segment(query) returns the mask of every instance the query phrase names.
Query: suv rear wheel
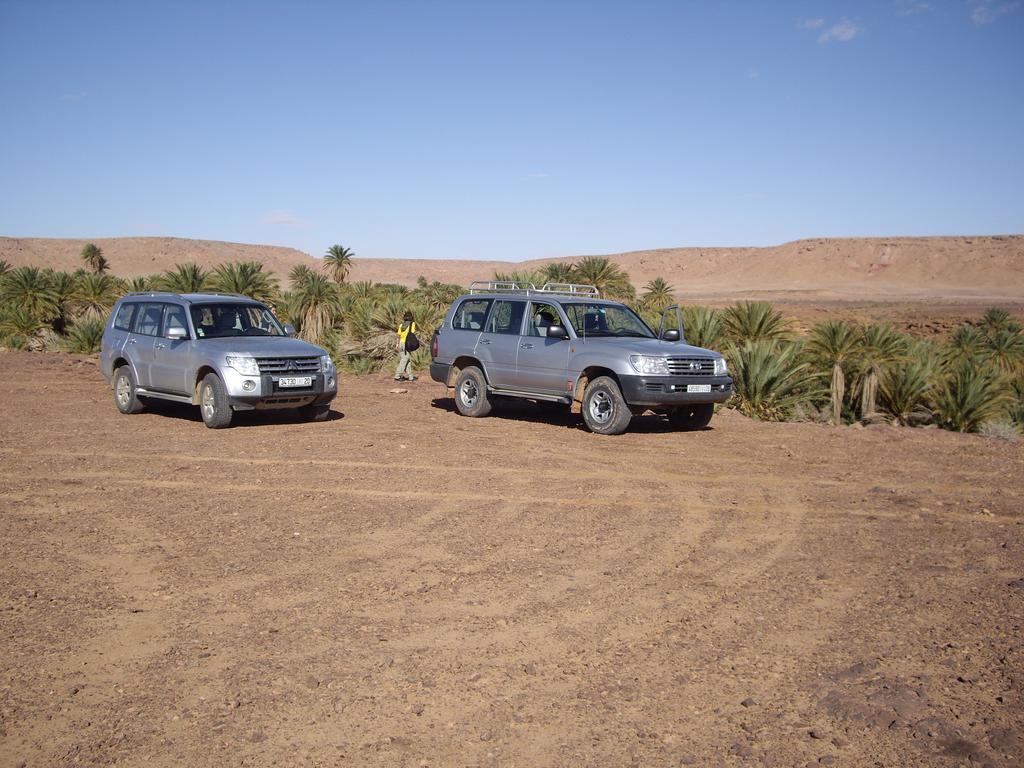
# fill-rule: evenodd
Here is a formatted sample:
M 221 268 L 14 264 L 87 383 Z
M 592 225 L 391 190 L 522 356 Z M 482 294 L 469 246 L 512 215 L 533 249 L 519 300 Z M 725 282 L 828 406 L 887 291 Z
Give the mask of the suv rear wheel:
M 605 435 L 615 435 L 623 433 L 628 427 L 632 417 L 632 412 L 623 397 L 616 381 L 609 376 L 602 376 L 595 379 L 587 385 L 582 402 L 582 413 L 585 424 L 593 433 Z
M 487 391 L 485 378 L 481 370 L 473 365 L 461 370 L 457 378 L 455 388 L 455 402 L 456 408 L 461 415 L 472 417 L 482 417 L 488 415 L 491 410 L 491 402 Z
M 115 403 L 119 411 L 124 414 L 133 414 L 138 413 L 144 409 L 144 405 L 136 393 L 136 387 L 133 375 L 128 365 L 123 365 L 116 370 L 114 377 L 114 389 Z
M 215 373 L 208 373 L 204 378 L 200 386 L 200 409 L 203 420 L 207 427 L 214 429 L 228 427 L 231 423 L 233 414 L 226 389 L 220 378 Z
M 695 430 L 705 428 L 712 418 L 714 411 L 714 405 L 710 403 L 695 404 L 678 407 L 669 412 L 669 422 L 678 429 L 687 430 Z

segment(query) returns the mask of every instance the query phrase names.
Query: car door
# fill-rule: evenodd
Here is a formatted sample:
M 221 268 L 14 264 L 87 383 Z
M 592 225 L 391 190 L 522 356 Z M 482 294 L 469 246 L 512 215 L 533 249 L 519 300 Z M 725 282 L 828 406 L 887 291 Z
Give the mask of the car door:
M 484 329 L 477 343 L 476 354 L 484 366 L 490 385 L 497 388 L 514 388 L 516 384 L 516 365 L 520 334 L 526 306 L 526 300 L 494 299 Z
M 565 319 L 554 304 L 532 301 L 528 312 L 526 326 L 520 339 L 517 361 L 517 379 L 519 387 L 532 391 L 566 395 L 569 391 L 567 381 L 571 378 L 568 374 L 568 364 L 571 344 L 569 339 L 550 338 L 546 337 L 547 327 L 553 324 L 565 325 Z
M 131 333 L 133 321 L 139 305 L 133 302 L 123 302 L 118 307 L 104 335 L 101 349 L 102 369 L 105 375 L 109 376 L 112 372 L 113 364 L 121 353 Z
M 149 302 L 140 304 L 131 333 L 125 345 L 125 354 L 133 365 L 137 379 L 137 385 L 144 388 L 151 388 L 151 375 L 154 359 L 155 345 L 162 323 L 163 303 Z
M 178 394 L 189 394 L 191 386 L 190 358 L 192 351 L 192 343 L 185 308 L 179 305 L 170 304 L 165 305 L 159 337 L 154 340 L 154 350 L 150 373 L 151 389 Z M 171 328 L 183 330 L 187 334 L 185 339 L 172 339 L 167 336 Z

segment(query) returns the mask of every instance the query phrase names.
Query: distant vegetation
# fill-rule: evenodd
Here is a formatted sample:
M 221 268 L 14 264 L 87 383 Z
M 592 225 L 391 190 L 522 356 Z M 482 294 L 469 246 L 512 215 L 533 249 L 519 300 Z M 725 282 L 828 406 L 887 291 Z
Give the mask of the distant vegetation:
M 858 325 L 835 319 L 818 324 L 805 334 L 797 334 L 784 316 L 769 303 L 743 301 L 722 310 L 689 304 L 682 309 L 686 341 L 725 353 L 737 390 L 729 405 L 754 418 L 766 420 L 805 420 L 840 423 L 889 421 L 908 426 L 933 426 L 1009 438 L 1024 430 L 1024 330 L 1004 309 L 991 308 L 979 320 L 958 327 L 946 342 L 916 339 L 883 324 Z M 82 249 L 83 267 L 72 273 L 0 263 L 0 346 L 31 350 L 56 349 L 85 353 L 97 352 L 104 321 L 117 298 L 130 291 L 165 290 L 178 292 L 213 291 L 243 294 L 271 304 L 283 322 L 294 324 L 300 337 L 327 347 L 343 369 L 357 375 L 393 367 L 395 331 L 405 311 L 413 312 L 422 338 L 428 340 L 463 287 L 419 278 L 416 287 L 366 282 L 347 283 L 354 253 L 339 245 L 329 248 L 320 271 L 300 265 L 289 273 L 287 289 L 258 262 L 224 263 L 208 271 L 195 264 L 183 264 L 161 274 L 124 280 L 107 275 L 109 265 L 99 248 L 89 245 Z M 649 281 L 639 293 L 619 266 L 606 257 L 586 257 L 575 264 L 549 263 L 542 271 L 495 274 L 494 279 L 528 283 L 579 282 L 597 286 L 603 296 L 626 301 L 657 331 L 663 310 L 674 302 L 675 288 L 662 277 Z M 422 371 L 430 361 L 427 344 L 414 354 L 414 366 Z

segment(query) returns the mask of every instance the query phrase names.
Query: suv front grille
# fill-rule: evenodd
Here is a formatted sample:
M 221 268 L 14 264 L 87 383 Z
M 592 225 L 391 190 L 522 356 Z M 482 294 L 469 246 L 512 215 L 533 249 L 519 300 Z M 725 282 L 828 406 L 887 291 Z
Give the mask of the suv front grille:
M 302 357 L 298 358 L 257 358 L 257 362 L 261 374 L 282 374 L 287 375 L 316 373 L 320 371 L 320 362 L 319 357 Z
M 668 368 L 670 373 L 674 375 L 709 376 L 714 375 L 714 359 L 710 358 L 684 357 L 668 358 Z

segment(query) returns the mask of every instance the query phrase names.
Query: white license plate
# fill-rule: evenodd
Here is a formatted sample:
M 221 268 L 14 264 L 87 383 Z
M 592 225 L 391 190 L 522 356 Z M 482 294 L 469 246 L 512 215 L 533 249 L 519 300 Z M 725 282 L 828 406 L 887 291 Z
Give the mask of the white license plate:
M 711 384 L 691 384 L 687 386 L 687 393 L 711 393 Z
M 312 385 L 312 377 L 288 377 L 278 379 L 278 385 L 283 388 L 288 387 L 308 387 Z

